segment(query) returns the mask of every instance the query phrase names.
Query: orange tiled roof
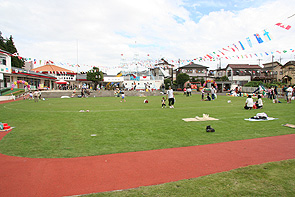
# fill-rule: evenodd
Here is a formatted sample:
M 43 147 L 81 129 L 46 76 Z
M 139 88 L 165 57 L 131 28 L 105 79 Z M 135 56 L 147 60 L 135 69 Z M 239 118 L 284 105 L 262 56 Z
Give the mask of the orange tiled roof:
M 36 71 L 40 72 L 45 71 L 53 71 L 62 72 L 75 73 L 72 71 L 58 66 L 52 65 L 45 65 L 40 67 L 32 69 L 31 71 Z

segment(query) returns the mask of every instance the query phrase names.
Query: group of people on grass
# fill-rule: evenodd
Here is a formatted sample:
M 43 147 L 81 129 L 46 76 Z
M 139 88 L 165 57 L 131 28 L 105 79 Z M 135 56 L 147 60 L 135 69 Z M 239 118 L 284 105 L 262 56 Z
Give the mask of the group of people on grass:
M 41 91 L 39 90 L 37 90 L 33 92 L 31 91 L 30 90 L 29 95 L 28 99 L 30 100 L 34 100 L 36 102 L 40 101 L 38 100 L 41 99 Z M 26 96 L 24 96 L 24 99 L 26 99 Z
M 209 92 L 208 91 L 207 95 L 205 99 L 205 91 L 204 87 L 201 91 L 201 96 L 202 96 L 201 100 L 204 101 L 209 101 L 217 99 L 217 91 L 215 87 L 213 86 L 212 85 L 210 89 L 210 93 Z M 211 93 L 211 96 L 210 98 L 210 94 Z
M 262 109 L 263 107 L 263 102 L 261 96 L 262 95 L 258 95 L 258 99 L 255 103 L 253 100 L 252 96 L 250 95 L 248 95 L 248 99 L 247 97 L 244 108 L 248 110 L 255 109 Z
M 283 92 L 285 92 L 286 98 L 287 103 L 291 103 L 292 98 L 294 95 L 295 89 L 295 85 L 292 89 L 292 87 L 290 84 L 289 87 L 287 87 L 283 88 Z
M 262 95 L 258 95 L 257 101 L 254 102 L 254 101 L 251 95 L 248 95 L 248 97 L 246 100 L 244 108 L 248 110 L 255 109 L 262 109 L 263 107 Z M 162 108 L 166 107 L 166 100 L 168 100 L 170 109 L 171 108 L 174 108 L 175 98 L 173 91 L 173 90 L 170 85 L 168 91 L 167 89 L 166 98 L 163 96 L 161 100 Z M 202 96 L 202 100 L 208 101 L 215 100 L 217 97 L 216 93 L 216 89 L 212 86 L 210 90 L 211 92 L 211 96 L 210 98 L 210 93 L 207 93 L 207 96 L 205 100 L 205 91 L 203 88 L 201 92 Z M 286 90 L 288 97 L 286 98 L 288 98 L 287 102 L 291 102 L 291 99 L 293 95 L 293 89 L 290 85 L 288 89 L 286 89 Z M 277 92 L 276 87 L 273 87 L 270 92 L 271 97 L 268 97 L 272 99 L 277 99 Z M 121 101 L 119 102 L 126 102 L 124 92 L 121 92 Z M 187 94 L 188 96 L 190 95 L 188 94 Z
M 189 88 L 184 88 L 183 91 L 184 91 L 184 95 L 188 96 L 192 96 L 192 91 L 191 87 L 187 87 Z
M 169 106 L 170 108 L 174 108 L 175 98 L 173 91 L 173 89 L 171 87 L 170 85 L 168 91 L 167 89 L 166 100 L 165 97 L 162 97 L 161 104 L 162 104 L 162 108 L 166 108 L 166 101 L 168 98 Z

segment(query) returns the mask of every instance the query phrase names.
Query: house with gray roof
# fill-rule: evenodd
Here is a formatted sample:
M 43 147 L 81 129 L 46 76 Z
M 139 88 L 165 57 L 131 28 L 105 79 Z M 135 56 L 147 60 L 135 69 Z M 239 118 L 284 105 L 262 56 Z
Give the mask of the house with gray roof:
M 231 81 L 235 84 L 241 86 L 242 86 L 255 78 L 259 77 L 261 73 L 262 69 L 259 65 L 240 64 L 228 64 L 226 68 L 226 75 L 229 79 Z
M 176 74 L 177 72 L 177 75 L 181 73 L 185 73 L 189 75 L 191 77 L 189 78 L 194 78 L 198 79 L 203 78 L 205 80 L 207 79 L 208 75 L 208 69 L 209 67 L 198 64 L 196 64 L 192 62 L 190 62 L 190 63 L 184 66 L 178 68 Z

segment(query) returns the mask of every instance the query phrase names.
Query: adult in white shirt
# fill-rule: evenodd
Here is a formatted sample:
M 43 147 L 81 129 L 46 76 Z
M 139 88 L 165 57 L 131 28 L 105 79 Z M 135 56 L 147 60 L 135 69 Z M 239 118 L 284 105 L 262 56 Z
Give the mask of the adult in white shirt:
M 174 108 L 174 98 L 173 89 L 172 91 L 171 87 L 170 85 L 166 95 L 166 101 L 168 97 L 168 99 L 170 108 Z
M 211 94 L 212 100 L 215 100 L 215 89 L 212 85 L 211 87 Z
M 187 96 L 191 96 L 192 89 L 189 87 L 188 86 L 187 92 Z
M 286 90 L 287 94 L 287 103 L 291 103 L 291 99 L 293 94 L 293 89 L 290 84 L 289 86 Z
M 250 94 L 246 100 L 245 107 L 243 108 L 248 109 L 250 109 L 250 111 L 253 107 L 254 103 L 252 98 Z

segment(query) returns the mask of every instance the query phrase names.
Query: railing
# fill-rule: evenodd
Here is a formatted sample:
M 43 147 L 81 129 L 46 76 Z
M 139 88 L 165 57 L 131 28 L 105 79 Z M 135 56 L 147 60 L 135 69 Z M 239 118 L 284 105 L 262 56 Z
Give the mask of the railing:
M 146 78 L 140 78 L 141 81 L 145 81 L 156 80 L 162 80 L 165 78 L 162 76 L 153 76 L 155 77 L 149 76 L 151 77 L 144 79 Z M 131 76 L 124 76 L 124 81 L 134 81 L 129 77 Z

